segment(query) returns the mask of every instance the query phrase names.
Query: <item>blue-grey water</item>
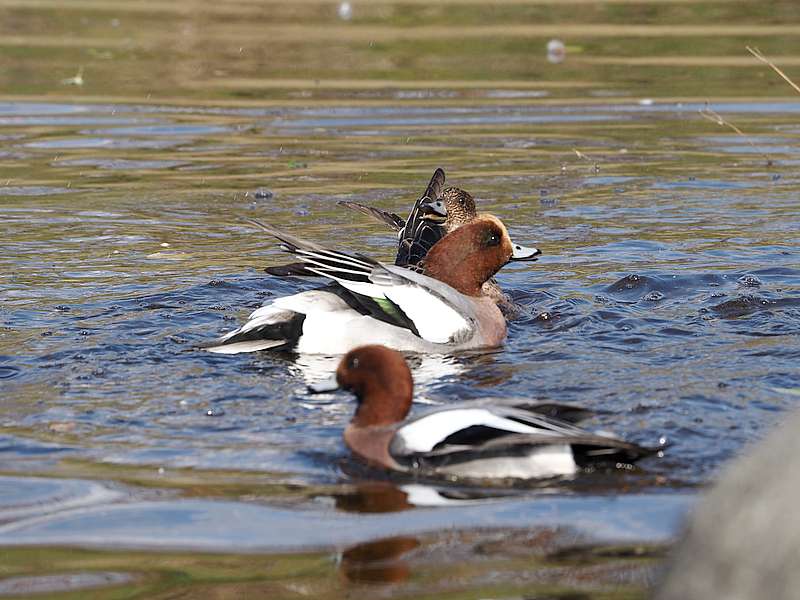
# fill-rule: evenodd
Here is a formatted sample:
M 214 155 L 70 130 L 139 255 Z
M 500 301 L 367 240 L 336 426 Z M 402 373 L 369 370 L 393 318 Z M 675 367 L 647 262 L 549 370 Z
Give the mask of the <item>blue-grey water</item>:
M 612 37 L 601 27 L 626 23 L 611 3 L 597 3 L 576 26 L 564 65 L 543 65 L 548 23 L 568 23 L 567 13 L 511 3 L 495 12 L 476 6 L 399 9 L 389 1 L 346 20 L 326 5 L 273 6 L 268 18 L 246 2 L 230 2 L 226 11 L 208 6 L 191 17 L 167 7 L 121 8 L 122 16 L 75 7 L 63 23 L 51 8 L 6 8 L 5 44 L 17 53 L 16 72 L 0 74 L 7 88 L 0 104 L 0 532 L 8 569 L 0 593 L 101 588 L 108 593 L 245 593 L 295 598 L 301 588 L 326 599 L 347 592 L 340 582 L 392 582 L 398 595 L 539 593 L 636 594 L 652 583 L 653 548 L 672 541 L 698 492 L 729 459 L 770 430 L 800 399 L 800 176 L 800 96 L 727 37 L 709 37 L 706 60 L 689 77 L 680 45 L 661 50 L 644 37 Z M 197 345 L 233 328 L 261 303 L 314 284 L 268 277 L 262 268 L 287 260 L 275 243 L 245 221 L 255 217 L 317 242 L 391 261 L 394 249 L 391 231 L 336 204 L 340 199 L 366 203 L 404 214 L 439 165 L 449 182 L 475 194 L 479 208 L 501 217 L 516 241 L 543 249 L 539 262 L 504 268 L 497 279 L 522 307 L 504 347 L 485 352 L 410 357 L 419 402 L 414 410 L 481 397 L 520 397 L 580 405 L 599 411 L 589 425 L 649 446 L 666 438 L 669 449 L 632 472 L 586 474 L 574 480 L 496 490 L 389 479 L 354 464 L 339 437 L 355 406 L 347 394 L 307 395 L 306 384 L 330 375 L 337 358 L 264 353 L 223 357 L 202 352 Z M 743 28 L 762 13 L 750 7 L 691 2 L 638 7 L 642 25 L 674 24 L 663 44 L 694 43 L 715 29 L 713 14 Z M 506 42 L 494 40 L 480 57 L 457 45 L 450 59 L 433 33 L 451 41 L 462 25 L 468 38 L 481 28 L 508 27 Z M 180 584 L 147 566 L 158 555 L 189 582 Z M 778 56 L 796 34 L 767 24 Z M 542 17 L 543 29 L 514 28 L 513 21 Z M 743 132 L 704 119 L 709 107 Z M 253 565 L 282 564 L 273 581 Z M 406 19 L 427 19 L 433 29 L 406 29 Z M 404 57 L 425 75 L 401 62 L 382 72 L 387 57 Z M 41 38 L 32 17 L 63 37 Z M 64 29 L 90 36 L 73 48 Z M 213 568 L 202 562 L 207 552 L 222 553 Z M 788 4 L 771 3 L 773 15 L 788 15 Z M 271 38 L 254 45 L 260 21 Z M 523 68 L 535 47 L 537 74 Z M 159 63 L 155 50 L 176 58 L 173 66 Z M 83 84 L 66 85 L 81 65 Z M 205 39 L 223 40 L 223 48 L 206 49 Z M 387 38 L 367 50 L 368 34 Z M 613 554 L 618 545 L 637 548 L 633 554 Z M 686 10 L 701 29 L 685 29 Z M 334 43 L 336 31 L 354 37 Z M 174 39 L 168 22 L 183 27 Z

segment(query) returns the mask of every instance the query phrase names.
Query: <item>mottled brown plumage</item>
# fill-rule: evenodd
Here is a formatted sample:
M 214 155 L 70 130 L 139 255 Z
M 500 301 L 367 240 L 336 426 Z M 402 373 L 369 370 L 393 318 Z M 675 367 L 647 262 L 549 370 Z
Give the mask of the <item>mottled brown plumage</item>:
M 477 215 L 475 202 L 473 197 L 467 191 L 454 187 L 450 187 L 443 190 L 441 199 L 444 201 L 447 212 L 447 216 L 444 226 L 448 233 L 463 225 L 471 222 Z

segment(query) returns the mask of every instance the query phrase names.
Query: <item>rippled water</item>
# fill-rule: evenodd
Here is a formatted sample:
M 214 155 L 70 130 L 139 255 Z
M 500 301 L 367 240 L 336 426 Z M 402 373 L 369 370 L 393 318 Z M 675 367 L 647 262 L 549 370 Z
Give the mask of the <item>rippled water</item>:
M 197 595 L 235 590 L 286 597 L 302 593 L 339 597 L 348 582 L 407 582 L 395 591 L 413 596 L 464 589 L 492 595 L 639 592 L 651 582 L 657 546 L 673 538 L 699 484 L 708 482 L 722 463 L 765 432 L 797 403 L 800 386 L 799 98 L 764 66 L 738 67 L 738 31 L 708 39 L 694 77 L 674 77 L 688 63 L 633 30 L 616 41 L 602 29 L 624 21 L 615 3 L 597 3 L 575 24 L 558 9 L 511 4 L 490 12 L 476 4 L 399 7 L 380 2 L 342 22 L 327 4 L 270 5 L 269 19 L 244 1 L 187 15 L 167 8 L 73 9 L 62 23 L 45 1 L 35 10 L 0 2 L 20 31 L 6 30 L 0 41 L 20 54 L 16 74 L 3 73 L 7 94 L 0 102 L 0 463 L 0 539 L 10 566 L 0 592 L 128 586 L 132 591 L 190 589 Z M 584 476 L 570 482 L 515 490 L 439 488 L 377 477 L 350 461 L 339 436 L 354 407 L 346 395 L 307 396 L 306 384 L 328 375 L 336 358 L 269 354 L 220 356 L 199 352 L 196 345 L 230 329 L 266 299 L 306 289 L 308 282 L 269 278 L 262 268 L 286 259 L 273 242 L 244 221 L 254 216 L 311 239 L 385 259 L 393 257 L 392 233 L 335 202 L 352 200 L 403 213 L 437 167 L 506 222 L 515 240 L 544 250 L 538 263 L 504 269 L 497 279 L 525 309 L 510 325 L 508 344 L 498 351 L 412 358 L 418 398 L 429 405 L 483 397 L 532 397 L 598 409 L 591 425 L 651 445 L 664 435 L 672 445 L 663 458 L 649 459 L 638 472 Z M 672 50 L 708 29 L 746 26 L 756 8 L 688 2 L 631 5 L 639 22 Z M 555 35 L 548 27 L 568 38 L 568 61 L 548 68 L 537 37 Z M 95 32 L 75 49 L 27 30 L 36 16 L 44 30 Z M 492 36 L 495 27 L 506 32 L 478 57 L 454 34 Z M 795 38 L 794 28 L 762 23 L 776 52 Z M 705 90 L 715 111 L 746 132 L 746 137 L 704 119 Z M 178 583 L 146 566 L 154 551 L 189 583 Z M 85 64 L 80 87 L 62 84 L 79 66 Z M 278 42 L 285 53 L 269 61 L 264 54 Z M 173 65 L 156 60 L 156 49 L 176 58 Z M 60 546 L 90 547 L 76 558 Z M 535 51 L 534 74 L 520 60 Z M 268 40 L 256 46 L 259 22 Z M 426 18 L 430 29 L 405 26 Z M 214 52 L 200 42 L 223 40 Z M 330 40 L 347 27 L 347 42 Z M 697 32 L 679 23 L 692 16 Z M 171 40 L 169 24 L 185 32 Z M 400 64 L 386 72 L 387 55 Z

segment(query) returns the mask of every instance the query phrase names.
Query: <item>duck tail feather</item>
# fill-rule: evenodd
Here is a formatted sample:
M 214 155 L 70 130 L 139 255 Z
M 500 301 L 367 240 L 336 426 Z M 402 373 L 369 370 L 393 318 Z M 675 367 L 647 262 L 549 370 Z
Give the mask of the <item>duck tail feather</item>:
M 394 231 L 398 231 L 405 226 L 405 220 L 401 217 L 394 213 L 387 212 L 382 210 L 354 202 L 346 201 L 337 201 L 338 205 L 360 212 L 390 226 Z
M 283 244 L 286 251 L 293 253 L 297 252 L 298 250 L 327 251 L 325 248 L 313 242 L 299 238 L 273 226 L 266 224 L 258 220 L 249 218 L 245 220 L 266 232 L 277 239 Z
M 230 354 L 280 348 L 288 349 L 294 346 L 302 334 L 305 314 L 288 311 L 281 311 L 256 318 L 252 318 L 241 327 L 211 342 L 201 345 L 200 348 L 213 353 Z
M 419 202 L 420 202 L 426 199 L 431 200 L 435 200 L 441 197 L 446 178 L 444 170 L 441 168 L 437 168 L 434 172 L 424 194 Z

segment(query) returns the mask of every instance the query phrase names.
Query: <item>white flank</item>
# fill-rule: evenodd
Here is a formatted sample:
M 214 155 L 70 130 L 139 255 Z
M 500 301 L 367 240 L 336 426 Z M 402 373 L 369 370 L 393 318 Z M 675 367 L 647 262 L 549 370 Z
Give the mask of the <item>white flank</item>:
M 578 469 L 569 443 L 536 447 L 528 454 L 524 456 L 497 457 L 482 459 L 478 459 L 441 468 L 440 472 L 462 477 L 481 478 L 540 478 L 573 475 Z
M 523 424 L 516 421 L 498 416 L 487 409 L 477 408 L 458 409 L 438 411 L 413 421 L 399 429 L 395 435 L 393 442 L 393 448 L 397 448 L 397 452 L 406 452 L 410 453 L 431 451 L 435 445 L 454 433 L 472 426 L 482 425 L 513 433 L 532 433 L 557 437 L 554 432 Z

